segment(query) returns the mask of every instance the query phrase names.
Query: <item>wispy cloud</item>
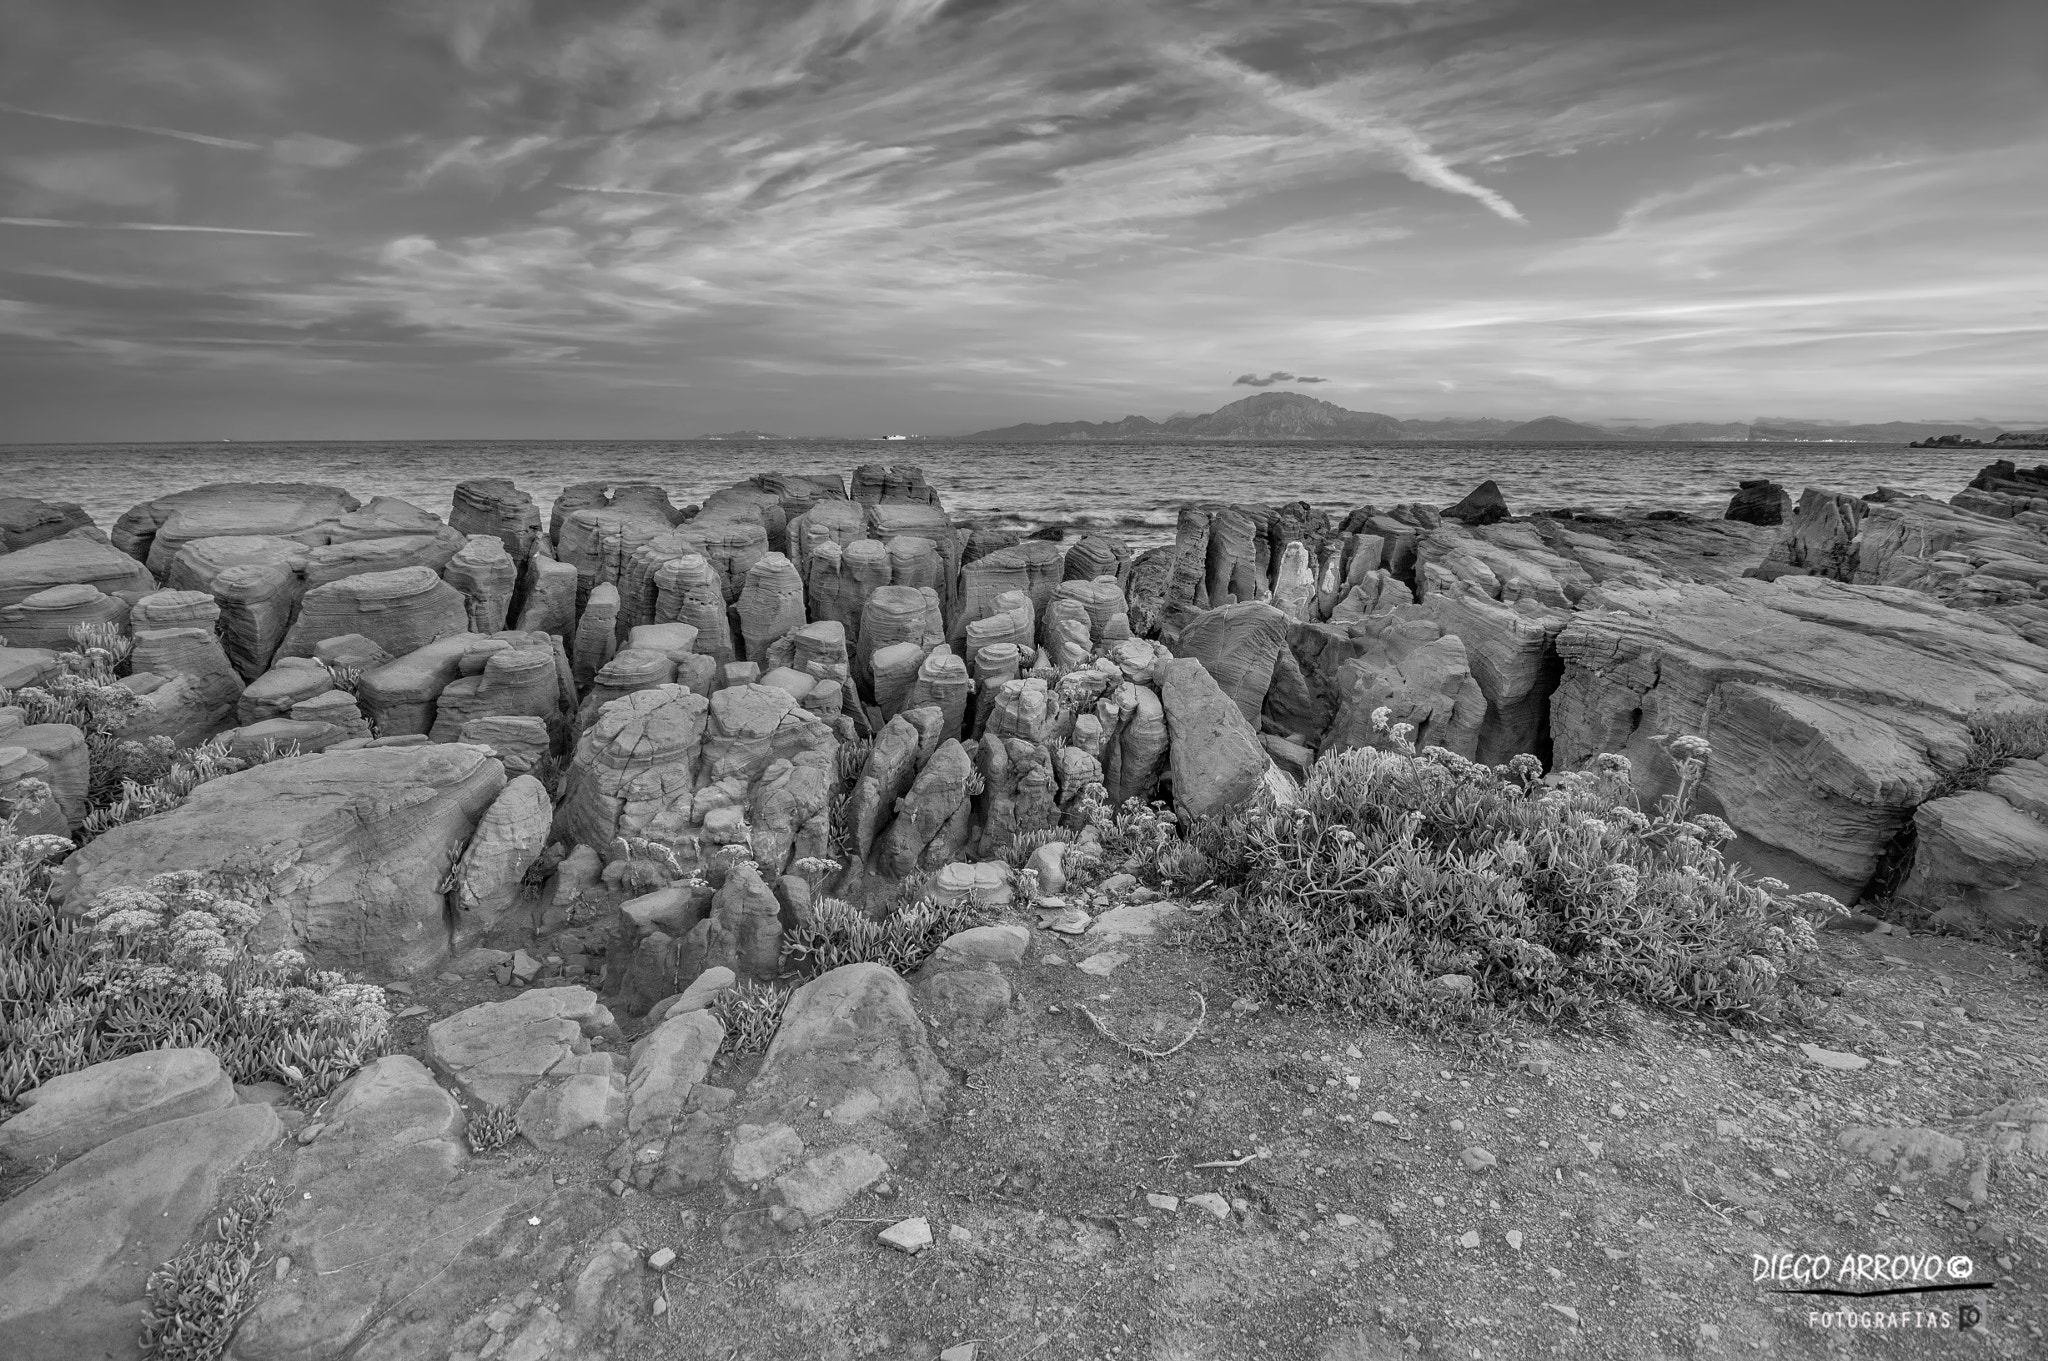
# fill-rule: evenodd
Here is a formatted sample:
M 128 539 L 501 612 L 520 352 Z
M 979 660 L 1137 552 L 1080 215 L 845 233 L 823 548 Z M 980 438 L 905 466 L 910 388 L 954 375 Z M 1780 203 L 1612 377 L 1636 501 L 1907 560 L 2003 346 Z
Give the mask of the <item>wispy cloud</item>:
M 1233 380 L 1233 385 L 1246 385 L 1261 388 L 1268 387 L 1281 382 L 1293 382 L 1309 384 L 1327 383 L 1327 378 L 1294 374 L 1282 371 L 1274 371 L 1262 377 L 1256 373 L 1241 374 Z
M 0 217 L 0 226 L 67 229 L 90 231 L 128 231 L 219 234 L 268 237 L 304 237 L 310 234 L 304 232 L 189 224 L 111 221 L 93 221 L 22 217 Z
M 26 108 L 14 104 L 0 103 L 0 113 L 63 123 L 133 132 L 217 148 L 246 151 L 261 151 L 265 146 L 261 143 L 197 133 L 168 127 L 115 121 Z

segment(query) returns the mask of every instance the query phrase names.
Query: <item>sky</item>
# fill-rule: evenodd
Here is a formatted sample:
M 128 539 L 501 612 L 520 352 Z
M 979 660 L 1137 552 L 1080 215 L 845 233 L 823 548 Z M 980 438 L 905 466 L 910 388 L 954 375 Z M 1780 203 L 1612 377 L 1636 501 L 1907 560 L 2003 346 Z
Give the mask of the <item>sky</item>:
M 2048 415 L 2048 7 L 2036 0 L 599 0 L 0 0 L 0 441 L 686 437 L 745 428 L 792 435 L 953 434 L 1007 423 L 1206 411 L 1258 390 L 1293 390 L 1395 416 L 2040 421 Z

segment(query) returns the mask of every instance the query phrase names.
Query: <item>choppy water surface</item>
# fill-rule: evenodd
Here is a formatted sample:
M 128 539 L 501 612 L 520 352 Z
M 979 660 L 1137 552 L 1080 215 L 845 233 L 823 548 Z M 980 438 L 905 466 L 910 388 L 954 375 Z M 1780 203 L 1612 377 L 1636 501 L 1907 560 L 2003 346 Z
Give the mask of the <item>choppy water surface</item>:
M 1719 515 L 1740 479 L 1765 476 L 1798 490 L 1808 485 L 1861 494 L 1882 485 L 1949 498 L 1989 459 L 1984 450 L 1913 449 L 1895 445 L 1708 443 L 1564 446 L 1465 442 L 1222 444 L 966 444 L 927 440 L 911 442 L 462 442 L 25 445 L 0 447 L 0 493 L 79 502 L 105 527 L 131 505 L 155 495 L 209 482 L 298 480 L 337 484 L 360 496 L 392 494 L 446 516 L 454 483 L 474 476 L 510 477 L 545 506 L 567 484 L 598 479 L 662 483 L 680 505 L 758 471 L 845 473 L 868 461 L 918 463 L 953 514 L 1027 528 L 1053 523 L 1116 527 L 1139 546 L 1170 538 L 1177 505 L 1187 500 L 1306 501 L 1339 513 L 1362 503 L 1428 502 L 1449 505 L 1487 477 L 1496 480 L 1517 512 L 1577 505 L 1602 510 L 1663 507 Z

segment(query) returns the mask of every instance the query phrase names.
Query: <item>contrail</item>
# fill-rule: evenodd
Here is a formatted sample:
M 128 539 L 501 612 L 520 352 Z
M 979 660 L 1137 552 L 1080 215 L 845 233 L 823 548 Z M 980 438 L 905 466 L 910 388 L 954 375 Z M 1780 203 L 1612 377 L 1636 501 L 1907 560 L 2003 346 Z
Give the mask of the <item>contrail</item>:
M 271 237 L 309 237 L 311 233 L 303 232 L 185 224 L 126 222 L 106 222 L 20 217 L 0 217 L 0 226 L 50 228 L 231 234 Z
M 1476 200 L 1499 217 L 1519 223 L 1527 220 L 1506 197 L 1456 170 L 1447 160 L 1435 152 L 1417 132 L 1398 121 L 1331 108 L 1313 92 L 1297 89 L 1269 75 L 1215 52 L 1173 43 L 1164 49 L 1184 66 L 1236 86 L 1286 114 L 1390 153 L 1402 172 L 1416 182 Z
M 0 102 L 0 111 L 33 118 L 142 133 L 176 139 L 202 145 L 235 150 L 261 151 L 265 148 L 259 143 L 218 137 L 151 125 L 141 125 L 47 112 Z

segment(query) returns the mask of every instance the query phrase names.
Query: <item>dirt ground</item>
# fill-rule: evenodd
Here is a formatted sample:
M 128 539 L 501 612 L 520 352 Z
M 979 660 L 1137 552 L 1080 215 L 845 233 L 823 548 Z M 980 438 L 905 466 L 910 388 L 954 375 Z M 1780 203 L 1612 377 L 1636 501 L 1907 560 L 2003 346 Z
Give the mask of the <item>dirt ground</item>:
M 673 1264 L 639 1273 L 617 1305 L 616 1358 L 932 1358 L 970 1343 L 975 1361 L 1177 1358 L 1616 1357 L 2046 1355 L 2043 1258 L 2048 1249 L 2048 974 L 2005 951 L 1937 936 L 1829 934 L 1808 982 L 1824 1018 L 1810 1033 L 1754 1035 L 1674 1016 L 1627 1011 L 1601 1033 L 1515 1031 L 1512 1046 L 1428 1042 L 1389 1027 L 1253 1008 L 1185 926 L 1117 947 L 1130 958 L 1105 977 L 1076 968 L 1094 947 L 1038 930 L 1016 980 L 1017 1028 L 991 1062 L 968 1071 L 922 1157 L 828 1224 L 789 1236 L 715 1189 L 682 1200 L 614 1190 L 601 1156 L 541 1156 L 518 1140 L 502 1156 L 536 1186 L 534 1241 L 498 1248 L 500 1308 L 569 1308 L 576 1262 L 615 1229 L 640 1255 L 671 1248 Z M 1906 1253 L 1968 1260 L 1967 1290 L 1849 1299 L 1775 1292 L 1798 1282 L 1757 1282 L 1758 1258 L 1828 1255 L 1839 1287 L 1845 1257 Z M 400 1047 L 421 1054 L 428 1021 L 508 992 L 488 983 L 421 985 L 420 1014 L 399 1022 Z M 483 1321 L 492 1300 L 437 1321 L 456 1356 L 518 1357 Z M 1923 1130 L 1903 1159 L 1838 1142 L 1854 1128 Z M 876 1241 L 889 1223 L 927 1218 L 935 1245 L 911 1256 Z M 1819 1066 L 1801 1042 L 1871 1060 L 1852 1072 Z M 710 1081 L 738 1087 L 757 1059 L 721 1060 Z M 1161 1052 L 1184 1038 L 1207 1005 L 1195 1039 L 1162 1060 L 1136 1058 L 1118 1041 Z

